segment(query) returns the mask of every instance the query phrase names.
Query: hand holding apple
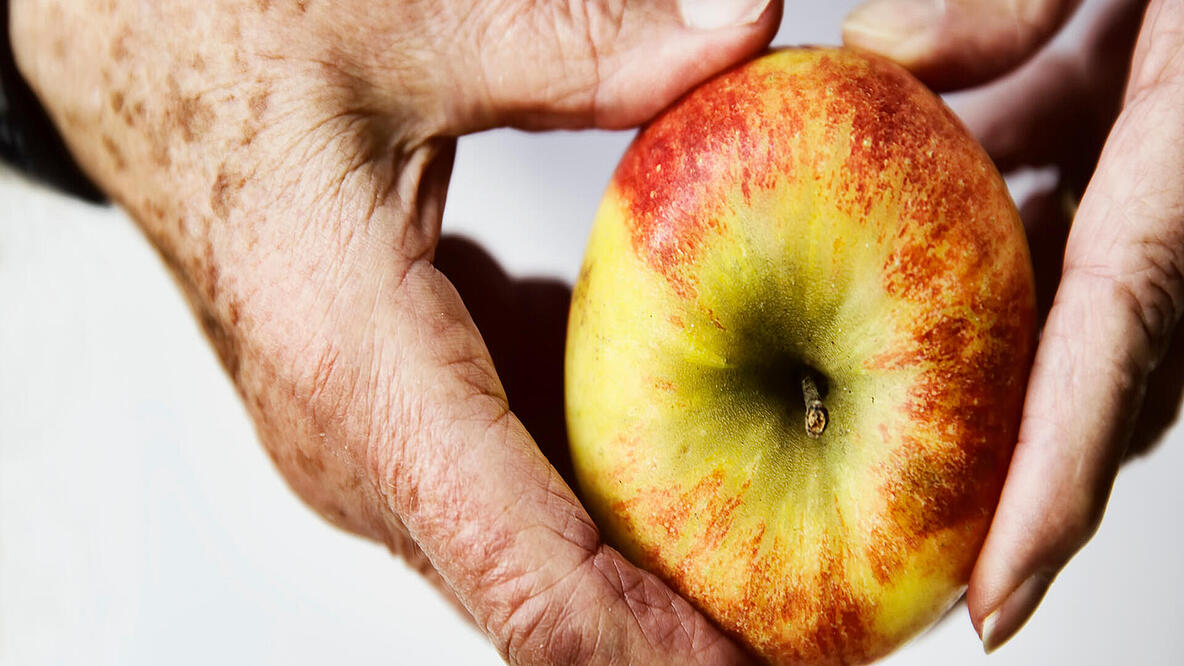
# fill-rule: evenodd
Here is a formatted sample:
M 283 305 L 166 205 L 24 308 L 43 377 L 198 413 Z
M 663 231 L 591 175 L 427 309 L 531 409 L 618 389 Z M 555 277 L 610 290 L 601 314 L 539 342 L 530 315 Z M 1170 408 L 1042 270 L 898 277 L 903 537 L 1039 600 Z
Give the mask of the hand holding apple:
M 1176 1 L 1091 2 L 1072 39 L 1032 57 L 1060 28 L 1078 2 L 1059 0 L 916 2 L 880 0 L 851 15 L 844 32 L 847 42 L 892 57 L 929 80 L 950 87 L 971 86 L 1033 58 L 1028 64 L 974 95 L 968 119 L 994 157 L 1009 167 L 1055 164 L 1068 187 L 1085 193 L 1071 219 L 1058 220 L 1049 239 L 1048 312 L 1028 389 L 1019 440 L 995 518 L 966 594 L 971 615 L 989 651 L 1010 638 L 1031 615 L 1056 575 L 1093 534 L 1101 520 L 1118 467 L 1129 445 L 1144 451 L 1178 415 L 1183 377 L 1179 319 L 1184 308 L 1184 91 L 1184 5 Z M 892 19 L 926 12 L 927 20 Z M 1048 228 L 1035 227 L 1033 234 L 1048 237 Z
M 456 289 L 435 263 L 456 135 L 495 126 L 622 127 L 641 122 L 700 80 L 764 48 L 777 26 L 778 2 L 712 3 L 684 16 L 675 2 L 488 3 L 469 0 L 379 3 L 350 0 L 315 2 L 13 0 L 11 20 L 16 60 L 89 175 L 135 219 L 170 268 L 221 359 L 275 464 L 298 493 L 333 524 L 385 543 L 466 609 L 504 657 L 515 662 L 737 662 L 744 656 L 681 597 L 601 543 L 595 526 L 514 413 L 484 342 Z
M 659 574 L 759 656 L 778 663 L 848 663 L 875 660 L 938 618 L 961 595 L 989 524 L 1012 451 L 1033 343 L 1034 283 L 1022 226 L 1001 179 L 986 155 L 939 100 L 896 64 L 843 50 L 807 49 L 777 52 L 710 80 L 653 121 L 636 139 L 613 176 L 592 232 L 569 323 L 567 393 L 569 428 L 577 477 L 593 516 L 628 556 Z

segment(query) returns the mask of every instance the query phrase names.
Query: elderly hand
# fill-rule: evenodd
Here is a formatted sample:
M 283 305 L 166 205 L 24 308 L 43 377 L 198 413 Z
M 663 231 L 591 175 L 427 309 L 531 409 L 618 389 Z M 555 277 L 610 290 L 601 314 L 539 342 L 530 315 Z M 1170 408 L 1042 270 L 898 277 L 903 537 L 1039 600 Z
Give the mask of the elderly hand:
M 1003 168 L 1028 164 L 1060 164 L 1067 187 L 1088 183 L 1064 241 L 1052 254 L 1064 260 L 1059 272 L 1037 269 L 1051 298 L 1026 397 L 1018 443 L 993 524 L 973 573 L 967 595 L 971 615 L 988 652 L 1010 638 L 1032 614 L 1057 573 L 1094 532 L 1102 516 L 1117 469 L 1133 436 L 1139 446 L 1158 434 L 1178 409 L 1181 374 L 1177 370 L 1164 388 L 1154 383 L 1147 407 L 1168 405 L 1169 416 L 1139 411 L 1156 368 L 1165 357 L 1184 304 L 1184 4 L 1170 0 L 1118 0 L 1097 11 L 1075 52 L 1045 54 L 972 98 L 965 118 Z M 1071 0 L 874 0 L 855 10 L 843 28 L 846 42 L 893 57 L 937 87 L 952 88 L 990 81 L 1030 58 L 1062 26 L 1077 4 Z M 1034 251 L 1048 248 L 1059 227 L 1029 216 L 1025 210 Z M 1105 140 L 1100 154 L 1091 151 L 1091 139 Z M 1043 213 L 1062 211 L 1064 206 L 1044 206 Z
M 778 25 L 781 4 L 767 0 L 712 2 L 661 0 L 324 2 L 316 0 L 117 2 L 113 0 L 12 0 L 11 29 L 18 63 L 87 173 L 135 218 L 172 270 L 246 405 L 267 450 L 294 490 L 337 525 L 389 544 L 464 606 L 506 659 L 516 662 L 738 662 L 745 656 L 684 600 L 601 542 L 596 527 L 510 408 L 484 342 L 452 284 L 433 264 L 457 135 L 503 125 L 531 128 L 624 127 L 642 122 L 703 78 L 764 48 Z

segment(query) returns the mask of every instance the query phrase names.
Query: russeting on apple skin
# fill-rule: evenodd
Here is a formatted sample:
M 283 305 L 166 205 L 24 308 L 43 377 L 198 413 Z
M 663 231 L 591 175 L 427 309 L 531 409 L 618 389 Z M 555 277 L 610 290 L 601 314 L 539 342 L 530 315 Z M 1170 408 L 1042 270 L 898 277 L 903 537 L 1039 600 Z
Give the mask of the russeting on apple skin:
M 810 48 L 778 51 L 723 74 L 691 92 L 640 132 L 614 174 L 595 221 L 572 303 L 566 355 L 566 411 L 575 470 L 582 497 L 608 539 L 634 561 L 662 577 L 753 653 L 773 663 L 863 663 L 881 657 L 937 620 L 961 595 L 993 514 L 1014 445 L 1034 342 L 1034 286 L 1023 226 L 1003 182 L 988 157 L 941 101 L 900 67 L 881 59 L 845 50 Z M 803 384 L 813 384 L 821 404 L 808 412 Z

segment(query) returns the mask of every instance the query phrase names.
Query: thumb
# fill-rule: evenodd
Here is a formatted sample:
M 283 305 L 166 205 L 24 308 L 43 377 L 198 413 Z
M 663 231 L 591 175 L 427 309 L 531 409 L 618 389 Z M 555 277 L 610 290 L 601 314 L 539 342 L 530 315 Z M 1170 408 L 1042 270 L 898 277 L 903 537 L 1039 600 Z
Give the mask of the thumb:
M 496 0 L 455 0 L 445 3 L 410 3 L 424 29 L 410 32 L 405 24 L 388 28 L 400 35 L 414 34 L 415 45 L 404 44 L 375 60 L 369 77 L 378 89 L 405 90 L 407 81 L 424 82 L 411 114 L 427 123 L 421 130 L 429 134 L 457 135 L 504 125 L 533 129 L 598 127 L 622 128 L 643 122 L 703 79 L 763 49 L 771 39 L 780 21 L 781 0 Z M 386 100 L 405 107 L 406 100 Z
M 879 53 L 904 65 L 936 89 L 954 89 L 984 83 L 1020 65 L 1050 39 L 1074 11 L 1080 0 L 869 0 L 849 15 L 842 26 L 845 44 Z

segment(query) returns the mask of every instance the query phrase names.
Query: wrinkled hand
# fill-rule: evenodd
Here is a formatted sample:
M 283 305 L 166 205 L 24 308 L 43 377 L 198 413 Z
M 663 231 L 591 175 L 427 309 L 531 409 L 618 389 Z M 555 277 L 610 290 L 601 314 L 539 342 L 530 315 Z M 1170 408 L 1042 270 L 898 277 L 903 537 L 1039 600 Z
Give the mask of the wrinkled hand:
M 964 118 L 1004 170 L 1023 165 L 1059 164 L 1064 191 L 1085 188 L 1069 228 L 1064 197 L 1045 197 L 1024 208 L 1038 279 L 1048 309 L 1026 397 L 1018 443 L 997 513 L 974 571 L 967 596 L 970 613 L 988 652 L 1010 638 L 1034 611 L 1057 572 L 1093 534 L 1103 514 L 1117 469 L 1130 444 L 1142 449 L 1174 419 L 1180 400 L 1180 353 L 1166 357 L 1184 302 L 1184 4 L 1173 0 L 1116 0 L 1089 7 L 1091 17 L 1076 50 L 1043 53 L 1027 65 L 964 100 Z M 1078 4 L 1071 0 L 875 0 L 853 13 L 843 28 L 846 42 L 894 57 L 938 87 L 954 88 L 988 81 L 1020 65 L 1056 33 Z
M 587 513 L 512 412 L 485 345 L 456 290 L 434 264 L 456 135 L 492 127 L 624 127 L 644 121 L 698 81 L 764 47 L 778 26 L 780 3 L 759 0 L 701 4 L 684 12 L 675 0 L 496 0 L 369 2 L 350 0 L 117 2 L 105 0 L 13 0 L 11 22 L 18 64 L 53 116 L 85 170 L 136 219 L 173 272 L 249 410 L 265 447 L 293 488 L 330 521 L 385 543 L 463 604 L 505 657 L 515 662 L 735 662 L 744 656 L 682 598 L 604 545 Z

